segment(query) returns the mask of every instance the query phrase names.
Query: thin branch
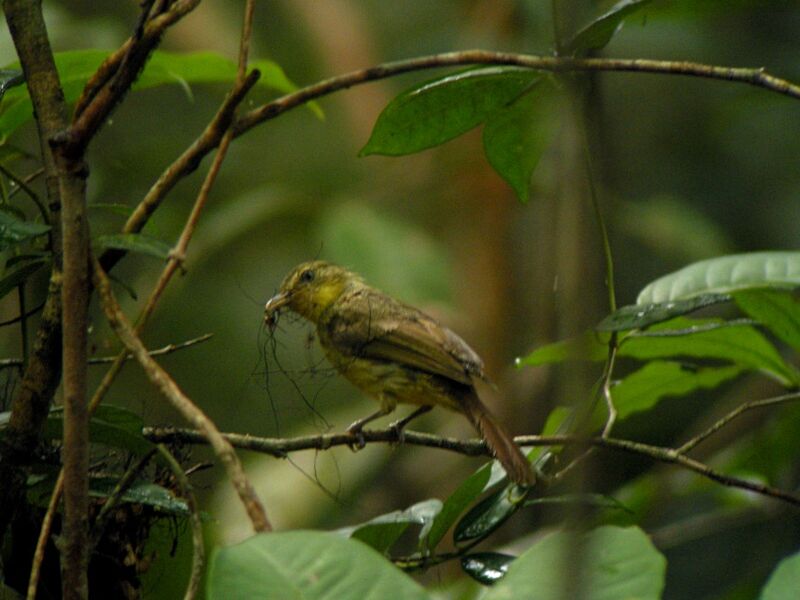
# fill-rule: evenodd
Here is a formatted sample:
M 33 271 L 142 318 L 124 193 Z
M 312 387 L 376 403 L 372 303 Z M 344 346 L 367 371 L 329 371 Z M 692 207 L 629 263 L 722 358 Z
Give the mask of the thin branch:
M 72 155 L 81 155 L 86 146 L 129 90 L 152 52 L 160 42 L 162 36 L 166 29 L 181 19 L 198 5 L 200 0 L 179 0 L 166 6 L 165 12 L 148 18 L 146 23 L 133 34 L 119 50 L 106 60 L 99 70 L 100 76 L 92 78 L 83 94 L 76 111 L 74 121 L 70 128 L 59 137 L 59 143 L 63 145 L 65 154 Z
M 743 68 L 725 67 L 691 62 L 638 59 L 586 58 L 550 57 L 478 50 L 466 50 L 432 55 L 386 63 L 330 78 L 291 93 L 250 111 L 237 121 L 235 131 L 238 136 L 258 124 L 314 99 L 360 84 L 414 71 L 436 68 L 482 64 L 512 65 L 551 72 L 597 71 L 636 72 L 671 75 L 679 75 L 737 82 L 758 87 L 800 100 L 800 86 L 769 74 L 762 68 Z
M 185 418 L 202 433 L 224 466 L 246 510 L 254 529 L 258 532 L 270 531 L 271 527 L 265 511 L 252 485 L 247 478 L 232 446 L 221 434 L 213 422 L 190 400 L 169 375 L 149 356 L 145 347 L 122 312 L 111 290 L 110 282 L 97 261 L 94 261 L 95 286 L 98 291 L 103 309 L 110 324 L 127 349 L 134 355 L 150 380 Z
M 147 351 L 151 357 L 167 355 L 207 341 L 213 337 L 213 334 L 208 333 L 201 336 L 175 344 L 168 344 L 158 349 Z M 113 363 L 117 358 L 116 356 L 107 356 L 103 357 L 89 358 L 89 364 L 94 365 Z M 129 353 L 125 353 L 126 360 L 133 358 Z
M 190 513 L 190 523 L 192 532 L 193 550 L 192 568 L 188 585 L 184 596 L 184 600 L 192 600 L 197 596 L 202 578 L 205 559 L 205 552 L 202 525 L 199 508 L 192 486 L 185 471 L 164 444 L 158 444 L 157 448 L 159 452 L 169 465 L 181 490 Z
M 686 454 L 706 439 L 718 431 L 723 427 L 744 413 L 753 409 L 766 407 L 800 400 L 800 393 L 796 392 L 775 397 L 757 400 L 745 403 L 739 406 L 718 420 L 707 429 L 690 439 L 676 450 L 679 454 Z
M 27 600 L 35 600 L 41 568 L 53 521 L 55 517 L 57 506 L 61 498 L 61 494 L 56 495 L 54 492 L 51 496 L 41 527 L 34 554 L 32 559 L 32 563 L 26 597 Z M 59 473 L 56 483 L 55 488 L 61 490 L 63 486 L 64 472 L 62 468 Z
M 149 351 L 149 355 L 153 357 L 167 355 L 210 340 L 214 336 L 210 332 L 203 335 L 180 343 L 172 344 L 168 344 L 160 348 Z M 88 365 L 99 365 L 110 364 L 117 360 L 118 356 L 103 356 L 88 359 Z M 8 358 L 4 359 L 0 359 L 0 369 L 10 367 L 18 367 L 23 365 L 24 361 L 22 358 Z M 129 360 L 133 358 L 130 353 L 124 352 L 124 360 Z
M 528 435 L 515 437 L 514 441 L 521 446 L 589 446 L 611 449 L 648 457 L 660 462 L 678 465 L 724 485 L 747 490 L 800 506 L 800 495 L 759 483 L 719 473 L 702 463 L 679 453 L 674 449 L 614 438 L 597 436 L 588 438 L 575 435 L 563 435 L 545 436 Z M 323 434 L 290 438 L 265 438 L 241 434 L 227 433 L 223 436 L 236 448 L 258 452 L 281 458 L 292 452 L 311 449 L 321 451 L 337 446 L 351 446 L 354 438 L 348 433 Z M 469 456 L 492 456 L 484 441 L 476 439 L 464 440 L 405 430 L 401 441 L 393 428 L 382 430 L 363 430 L 364 443 L 399 443 L 441 449 Z M 195 430 L 167 427 L 145 427 L 142 434 L 149 440 L 158 443 L 172 443 L 203 444 L 208 443 L 201 432 Z

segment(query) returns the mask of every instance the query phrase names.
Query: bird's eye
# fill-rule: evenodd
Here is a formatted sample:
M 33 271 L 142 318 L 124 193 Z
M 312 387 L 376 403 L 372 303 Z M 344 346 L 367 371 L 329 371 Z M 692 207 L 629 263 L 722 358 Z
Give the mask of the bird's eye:
M 307 283 L 313 281 L 315 274 L 313 270 L 308 269 L 303 271 L 300 275 L 299 280 L 304 283 Z

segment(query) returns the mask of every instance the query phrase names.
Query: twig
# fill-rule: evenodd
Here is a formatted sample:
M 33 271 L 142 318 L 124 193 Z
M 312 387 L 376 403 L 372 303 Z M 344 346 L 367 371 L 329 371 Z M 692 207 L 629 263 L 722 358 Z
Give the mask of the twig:
M 657 461 L 679 465 L 726 486 L 740 488 L 800 506 L 800 495 L 766 485 L 719 473 L 702 463 L 679 453 L 675 449 L 608 437 L 584 437 L 573 435 L 536 436 L 515 436 L 514 441 L 521 446 L 591 446 L 611 449 L 649 457 Z M 291 452 L 306 450 L 327 450 L 335 446 L 351 446 L 353 441 L 352 435 L 347 433 L 324 434 L 291 438 L 265 438 L 241 434 L 227 433 L 223 436 L 236 448 L 258 452 L 282 458 Z M 398 443 L 442 449 L 468 456 L 492 456 L 484 441 L 475 439 L 463 440 L 404 430 L 402 443 L 398 438 L 397 432 L 391 428 L 383 430 L 366 430 L 362 432 L 365 443 Z M 156 443 L 176 443 L 203 444 L 207 443 L 201 432 L 189 429 L 145 427 L 143 431 L 145 437 Z
M 17 323 L 24 320 L 40 311 L 45 307 L 45 303 L 40 303 L 39 305 L 31 309 L 23 314 L 18 315 L 12 318 L 5 321 L 0 322 L 0 328 Z M 0 361 L 0 365 L 3 365 L 2 361 Z
M 202 578 L 205 559 L 205 552 L 201 518 L 197 501 L 190 481 L 181 466 L 164 444 L 158 444 L 157 448 L 159 452 L 169 465 L 180 487 L 190 513 L 190 523 L 192 532 L 193 550 L 192 568 L 188 585 L 184 596 L 185 600 L 193 600 L 197 595 Z
M 213 337 L 213 334 L 209 333 L 198 337 L 175 344 L 169 344 L 157 349 L 149 351 L 150 356 L 159 356 L 166 355 L 209 340 Z M 88 358 L 88 364 L 95 365 L 109 364 L 114 362 L 119 357 L 115 356 L 105 356 L 101 357 Z M 6 358 L 0 360 L 0 368 L 23 366 L 25 360 L 21 358 Z M 127 351 L 124 355 L 126 360 L 130 360 L 132 357 Z
M 742 404 L 718 420 L 707 429 L 690 439 L 676 450 L 679 454 L 686 454 L 706 439 L 718 431 L 723 427 L 745 412 L 756 408 L 760 408 L 800 400 L 800 393 L 796 392 L 775 397 L 752 401 Z
M 208 333 L 201 336 L 175 344 L 169 344 L 157 349 L 148 351 L 151 357 L 167 355 L 181 350 L 207 341 L 213 337 L 213 334 Z M 93 365 L 113 363 L 117 359 L 116 355 L 103 357 L 90 358 L 88 363 Z M 126 361 L 133 357 L 128 353 L 125 353 Z
M 110 282 L 96 259 L 94 262 L 95 286 L 98 291 L 103 309 L 110 324 L 120 339 L 141 365 L 150 380 L 185 418 L 207 438 L 208 442 L 224 466 L 246 510 L 256 532 L 270 531 L 271 527 L 264 509 L 252 485 L 247 478 L 232 446 L 220 433 L 214 424 L 183 392 L 169 375 L 149 356 L 145 347 L 122 312 L 111 290 Z
M 128 490 L 147 465 L 157 450 L 157 448 L 153 448 L 142 456 L 128 469 L 119 480 L 101 508 L 95 520 L 90 542 L 92 548 L 96 548 L 100 541 L 104 533 L 113 509 L 117 506 L 123 496 Z
M 37 590 L 41 567 L 43 561 L 47 543 L 58 504 L 61 498 L 61 494 L 52 493 L 47 510 L 43 519 L 36 547 L 33 556 L 26 598 L 28 600 L 35 600 Z M 54 489 L 63 489 L 64 472 L 62 468 L 59 472 Z

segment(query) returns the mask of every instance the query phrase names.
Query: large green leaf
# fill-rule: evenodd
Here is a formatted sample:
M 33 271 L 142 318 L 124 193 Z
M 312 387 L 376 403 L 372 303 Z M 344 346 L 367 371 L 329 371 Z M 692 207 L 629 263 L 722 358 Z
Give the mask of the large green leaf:
M 541 79 L 510 105 L 494 112 L 487 120 L 483 132 L 483 144 L 487 159 L 496 172 L 511 185 L 519 199 L 524 202 L 528 200 L 531 177 L 543 153 L 556 133 L 559 123 L 557 107 L 558 95 L 556 88 L 548 79 Z
M 594 330 L 589 330 L 580 335 L 541 346 L 524 357 L 516 357 L 515 362 L 515 367 L 538 366 L 563 362 L 569 360 L 600 361 L 605 359 L 608 354 L 608 343 L 611 335 L 604 333 L 599 333 Z
M 378 553 L 360 542 L 331 533 L 308 531 L 291 531 L 256 535 L 239 544 L 218 550 L 212 554 L 207 582 L 208 598 L 212 600 L 330 600 L 429 600 L 427 592 Z
M 140 416 L 135 413 L 124 408 L 111 405 L 100 405 L 90 420 L 90 438 L 91 442 L 124 449 L 140 455 L 147 453 L 152 449 L 153 444 L 142 436 L 143 421 Z M 46 421 L 45 430 L 45 436 L 52 439 L 61 439 L 63 434 L 63 410 L 60 406 L 51 410 Z
M 753 289 L 740 291 L 733 294 L 735 301 L 744 312 L 768 328 L 779 338 L 797 350 L 800 350 L 800 305 L 789 292 L 769 289 Z
M 774 378 L 784 385 L 796 385 L 800 380 L 797 370 L 787 364 L 773 345 L 754 327 L 746 323 L 726 322 L 715 320 L 692 320 L 680 317 L 656 326 L 646 332 L 625 336 L 621 342 L 618 354 L 642 360 L 684 356 L 699 359 L 721 359 L 754 370 L 760 371 Z
M 651 282 L 639 293 L 636 304 L 641 305 L 682 300 L 703 294 L 723 294 L 743 289 L 758 287 L 781 287 L 788 288 L 800 286 L 800 252 L 787 252 L 769 251 L 725 256 L 697 262 Z
M 565 49 L 567 53 L 581 55 L 590 50 L 601 49 L 607 45 L 620 27 L 624 19 L 638 11 L 650 2 L 650 0 L 622 0 L 605 13 L 590 23 L 576 34 Z
M 683 396 L 701 389 L 710 389 L 734 378 L 744 371 L 744 367 L 736 365 L 723 367 L 704 367 L 696 368 L 688 367 L 677 362 L 653 360 L 640 369 L 628 375 L 612 388 L 612 397 L 620 420 L 636 413 L 648 410 L 657 404 L 660 399 L 670 396 Z
M 160 51 L 154 52 L 132 89 L 138 90 L 161 85 L 178 83 L 182 85 L 231 82 L 236 78 L 237 64 L 222 55 L 210 52 L 201 52 L 180 54 Z M 69 51 L 56 53 L 55 59 L 66 101 L 71 104 L 77 101 L 87 82 L 108 55 L 109 51 L 92 49 Z M 8 90 L 0 105 L 0 138 L 7 136 L 33 117 L 32 108 L 26 86 Z M 257 85 L 286 93 L 296 89 L 276 63 L 266 60 L 252 62 L 250 66 L 259 69 L 262 74 Z
M 433 522 L 436 517 L 442 509 L 442 502 L 436 498 L 417 503 L 404 510 L 399 510 L 376 517 L 363 524 L 339 530 L 338 532 L 362 542 L 379 552 L 386 553 L 402 535 L 409 525 L 413 524 L 423 526 L 419 536 L 421 540 L 427 536 Z
M 544 600 L 561 600 L 568 597 L 579 597 L 585 600 L 618 600 L 622 599 L 655 600 L 660 599 L 664 584 L 666 561 L 641 529 L 604 526 L 583 535 L 565 532 L 555 533 L 537 542 L 510 565 L 507 574 L 487 592 L 485 600 L 529 599 Z
M 758 599 L 760 600 L 796 600 L 800 586 L 800 553 L 797 553 L 782 560 L 770 576 Z
M 397 156 L 413 153 L 441 144 L 462 134 L 484 122 L 489 116 L 518 98 L 540 76 L 533 71 L 516 67 L 492 66 L 464 71 L 430 81 L 404 92 L 389 103 L 378 118 L 368 142 L 360 152 L 360 156 L 375 154 Z

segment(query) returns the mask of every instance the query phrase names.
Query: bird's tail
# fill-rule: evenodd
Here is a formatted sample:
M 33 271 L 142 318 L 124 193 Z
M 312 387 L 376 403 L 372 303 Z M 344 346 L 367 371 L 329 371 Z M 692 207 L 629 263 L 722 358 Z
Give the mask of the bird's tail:
M 492 453 L 504 468 L 510 480 L 519 485 L 530 486 L 537 480 L 529 462 L 515 443 L 512 438 L 494 417 L 486 406 L 481 401 L 474 390 L 470 390 L 460 398 L 463 411 L 467 417 L 484 439 Z

